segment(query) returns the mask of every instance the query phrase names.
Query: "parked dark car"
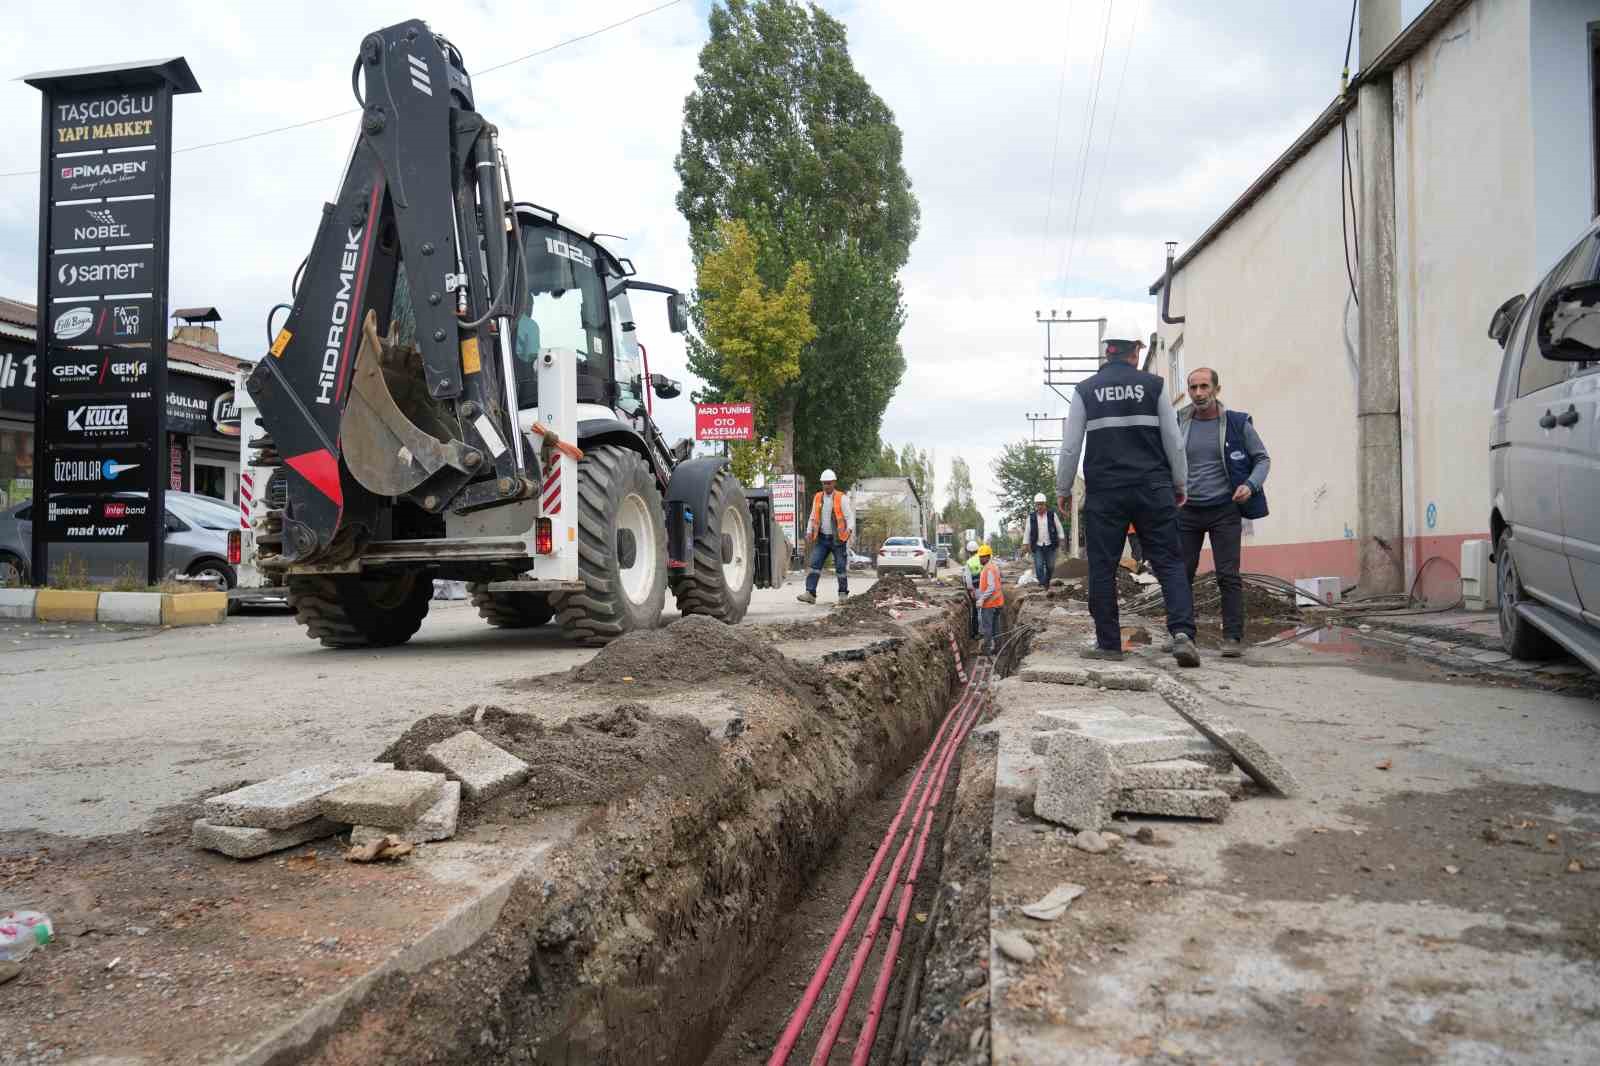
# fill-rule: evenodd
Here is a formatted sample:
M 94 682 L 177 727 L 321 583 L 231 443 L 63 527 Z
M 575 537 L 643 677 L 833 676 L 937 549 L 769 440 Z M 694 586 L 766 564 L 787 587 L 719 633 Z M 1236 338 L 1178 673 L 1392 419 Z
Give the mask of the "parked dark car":
M 228 532 L 238 528 L 237 511 L 223 501 L 186 492 L 166 492 L 165 566 L 170 573 L 218 578 L 231 590 L 237 578 L 228 560 Z M 51 557 L 57 566 L 69 556 L 86 567 L 90 581 L 108 584 L 129 573 L 143 574 L 147 550 L 143 541 L 52 544 Z M 27 501 L 0 512 L 0 586 L 29 584 L 31 577 L 31 544 L 34 501 Z M 56 506 L 83 507 L 86 513 L 102 501 L 110 503 L 142 501 L 146 494 L 129 492 L 103 497 L 57 495 Z

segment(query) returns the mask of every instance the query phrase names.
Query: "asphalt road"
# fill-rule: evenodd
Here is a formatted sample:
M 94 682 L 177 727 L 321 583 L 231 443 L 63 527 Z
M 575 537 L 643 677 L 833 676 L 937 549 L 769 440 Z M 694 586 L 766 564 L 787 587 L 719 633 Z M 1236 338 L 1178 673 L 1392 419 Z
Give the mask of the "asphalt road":
M 0 833 L 26 829 L 81 837 L 136 830 L 157 810 L 225 784 L 266 778 L 315 761 L 370 760 L 417 718 L 512 698 L 500 683 L 570 669 L 595 653 L 564 642 L 554 625 L 532 630 L 497 630 L 482 622 L 467 601 L 436 601 L 420 632 L 403 647 L 369 650 L 329 650 L 310 640 L 285 612 L 244 614 L 217 626 L 162 630 L 139 627 L 0 622 Z M 817 606 L 796 603 L 800 575 L 791 574 L 785 587 L 755 592 L 746 622 L 779 622 L 813 617 L 833 603 L 830 576 Z M 852 574 L 852 592 L 870 588 L 871 575 Z M 666 622 L 678 618 L 669 595 Z

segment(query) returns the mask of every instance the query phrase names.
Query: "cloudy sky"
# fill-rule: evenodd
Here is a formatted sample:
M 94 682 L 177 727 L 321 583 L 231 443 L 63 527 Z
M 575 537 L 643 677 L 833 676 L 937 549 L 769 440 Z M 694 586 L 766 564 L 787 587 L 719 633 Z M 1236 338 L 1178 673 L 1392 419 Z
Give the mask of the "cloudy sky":
M 1155 309 L 1144 291 L 1162 267 L 1163 241 L 1195 238 L 1338 92 L 1349 0 L 1055 0 L 1004 0 L 984 5 L 927 0 L 826 0 L 820 5 L 846 23 L 856 66 L 898 115 L 923 226 L 903 277 L 909 316 L 902 338 L 909 369 L 885 418 L 884 439 L 936 450 L 941 502 L 950 457 L 966 457 L 978 482 L 979 504 L 993 516 L 988 467 L 1003 443 L 1029 437 L 1028 412 L 1063 413 L 1063 404 L 1041 384 L 1044 335 L 1035 310 L 1127 316 L 1152 329 Z M 265 310 L 288 296 L 290 276 L 309 247 L 323 202 L 333 196 L 356 125 L 352 115 L 212 147 L 182 150 L 352 110 L 348 70 L 365 32 L 415 14 L 449 36 L 476 72 L 648 11 L 662 0 L 472 0 L 466 4 L 279 1 L 271 5 L 130 1 L 115 5 L 54 0 L 8 12 L 11 72 L 0 84 L 0 294 L 32 301 L 36 287 L 38 92 L 14 79 L 33 71 L 184 54 L 204 92 L 176 100 L 172 306 L 213 304 L 221 310 L 223 349 L 251 357 L 265 349 Z M 649 279 L 691 287 L 685 225 L 672 206 L 682 101 L 693 85 L 709 0 L 684 0 L 615 29 L 475 79 L 478 108 L 500 127 L 520 197 L 556 207 L 591 228 L 628 235 L 619 247 Z M 666 332 L 664 307 L 639 313 L 655 367 L 687 379 L 681 342 Z M 661 407 L 669 438 L 689 433 L 693 414 L 686 398 Z M 1091 330 L 1057 327 L 1056 346 L 1083 345 Z M 1423 0 L 1405 0 L 1403 17 L 1414 17 Z

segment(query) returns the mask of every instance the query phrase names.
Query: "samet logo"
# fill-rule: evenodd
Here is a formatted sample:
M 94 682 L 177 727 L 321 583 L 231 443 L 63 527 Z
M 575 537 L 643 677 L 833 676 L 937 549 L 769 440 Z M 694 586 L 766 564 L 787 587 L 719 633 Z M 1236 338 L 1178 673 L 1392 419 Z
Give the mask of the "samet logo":
M 126 262 L 122 263 L 89 263 L 80 265 L 75 263 L 62 264 L 58 269 L 57 283 L 66 286 L 107 282 L 132 282 L 138 279 L 141 271 L 150 264 L 143 262 Z
M 129 430 L 130 423 L 128 406 L 124 403 L 103 405 L 85 405 L 69 410 L 67 414 L 67 427 L 69 431 L 93 435 L 124 434 Z
M 58 340 L 70 340 L 80 336 L 87 332 L 94 326 L 94 316 L 91 308 L 73 308 L 58 316 L 54 324 L 54 333 Z

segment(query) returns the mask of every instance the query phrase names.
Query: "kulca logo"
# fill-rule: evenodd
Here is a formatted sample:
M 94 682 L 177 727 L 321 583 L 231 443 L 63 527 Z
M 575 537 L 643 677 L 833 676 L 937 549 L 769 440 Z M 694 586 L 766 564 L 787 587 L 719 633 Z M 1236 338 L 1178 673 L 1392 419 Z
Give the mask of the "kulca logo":
M 54 324 L 54 334 L 58 340 L 70 340 L 78 337 L 89 331 L 94 325 L 93 309 L 81 307 L 70 309 L 58 316 Z
M 129 409 L 127 404 L 101 404 L 97 405 L 83 405 L 67 411 L 67 427 L 69 431 L 91 436 L 126 435 L 130 427 Z

